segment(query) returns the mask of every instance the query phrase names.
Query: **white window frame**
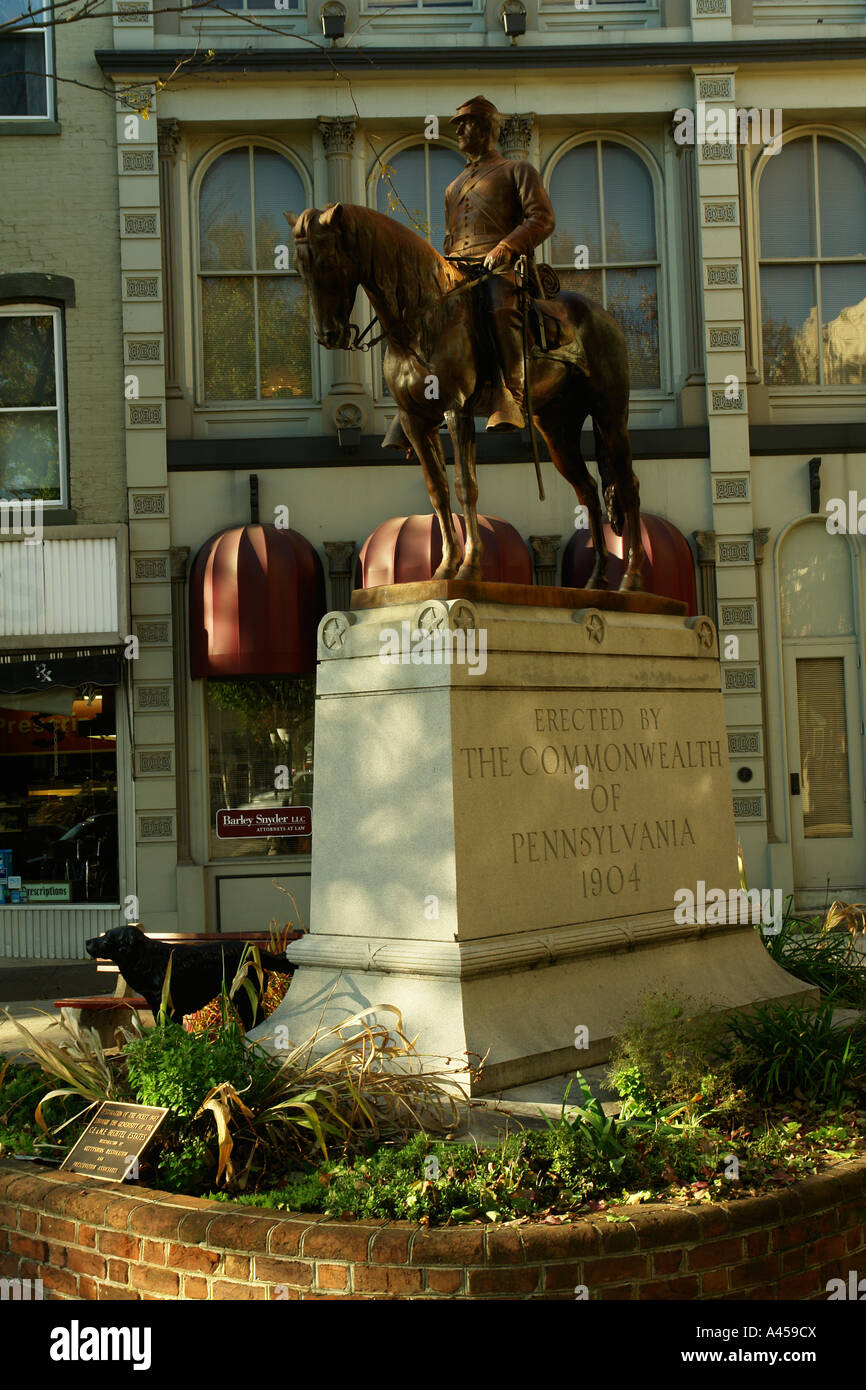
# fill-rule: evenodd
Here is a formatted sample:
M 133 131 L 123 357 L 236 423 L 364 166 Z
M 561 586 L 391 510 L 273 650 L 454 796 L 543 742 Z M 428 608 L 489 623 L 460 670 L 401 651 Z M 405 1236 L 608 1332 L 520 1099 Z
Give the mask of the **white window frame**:
M 541 19 L 540 28 L 546 29 L 588 26 L 595 30 L 601 25 L 607 30 L 641 27 L 658 27 L 660 22 L 660 0 L 585 0 L 578 8 L 574 0 L 559 0 L 558 4 L 550 0 L 539 0 L 538 12 Z
M 818 353 L 819 379 L 818 383 L 788 384 L 767 382 L 764 362 L 761 275 L 762 265 L 769 264 L 820 267 L 826 264 L 861 264 L 856 257 L 823 257 L 819 255 L 804 257 L 764 258 L 761 253 L 760 208 L 760 182 L 769 159 L 777 157 L 761 152 L 755 160 L 750 183 L 751 205 L 749 209 L 751 228 L 749 242 L 755 290 L 750 308 L 754 354 L 761 382 L 772 403 L 783 406 L 786 401 L 796 408 L 801 408 L 807 404 L 809 393 L 829 408 L 833 401 L 851 406 L 862 401 L 866 384 L 845 385 L 829 384 L 824 381 L 824 361 L 820 275 L 816 276 L 816 298 L 818 322 Z M 835 127 L 811 125 L 786 130 L 782 138 L 783 148 L 789 144 L 806 139 L 812 141 L 813 175 L 815 184 L 817 245 L 820 249 L 820 210 L 816 140 L 822 138 L 839 141 L 859 156 L 866 167 L 866 146 L 850 132 Z M 784 423 L 783 415 L 777 415 L 777 422 Z
M 671 396 L 670 342 L 671 338 L 665 253 L 667 238 L 664 220 L 664 186 L 661 171 L 652 153 L 646 146 L 617 131 L 595 130 L 580 133 L 561 144 L 550 157 L 544 171 L 544 185 L 549 194 L 553 174 L 560 161 L 578 147 L 595 143 L 599 183 L 601 230 L 604 238 L 604 202 L 601 147 L 604 142 L 620 145 L 629 150 L 641 160 L 651 179 L 654 201 L 656 256 L 655 261 L 605 262 L 588 268 L 601 270 L 604 284 L 606 270 L 654 268 L 657 274 L 659 385 L 655 387 L 632 387 L 630 393 L 631 403 L 643 400 L 656 402 Z M 554 266 L 551 240 L 544 242 L 540 258 Z
M 53 29 L 42 25 L 33 24 L 28 26 L 22 25 L 11 30 L 4 31 L 4 38 L 17 34 L 42 34 L 44 43 L 45 70 L 46 111 L 44 115 L 33 113 L 16 116 L 0 112 L 0 130 L 7 123 L 12 124 L 37 121 L 52 124 L 56 122 L 55 109 L 54 55 L 54 40 Z
M 486 27 L 484 0 L 471 0 L 471 4 L 443 3 L 434 4 L 431 0 L 403 0 L 396 6 L 390 9 L 387 0 L 378 5 L 371 0 L 361 0 L 360 13 L 382 22 L 377 27 L 400 28 L 422 16 L 425 26 L 440 18 L 451 27 L 462 16 L 467 19 L 481 17 L 481 24 L 475 23 L 471 28 Z M 417 22 L 413 26 L 413 31 L 418 33 Z
M 866 0 L 753 0 L 753 24 L 762 26 L 767 25 L 789 26 L 796 25 L 814 26 L 819 20 L 823 25 L 857 23 L 866 21 Z
M 296 281 L 301 277 L 292 269 L 273 272 L 253 269 L 249 271 L 202 271 L 200 256 L 200 200 L 202 184 L 207 173 L 219 158 L 235 149 L 264 148 L 284 157 L 300 178 L 304 192 L 305 206 L 313 206 L 311 181 L 301 161 L 289 148 L 270 138 L 250 135 L 233 138 L 214 147 L 202 158 L 192 177 L 190 205 L 193 255 L 195 346 L 195 409 L 197 413 L 261 412 L 296 413 L 308 416 L 312 406 L 321 403 L 319 360 L 311 310 L 309 322 L 311 379 L 311 396 L 298 398 L 210 400 L 205 397 L 204 366 L 204 331 L 202 282 L 204 278 L 250 277 L 254 279 L 273 275 L 289 276 Z M 256 342 L 256 391 L 260 390 L 258 324 L 255 320 Z M 252 165 L 250 160 L 251 180 L 250 194 L 253 198 Z M 251 201 L 253 224 L 255 219 L 255 207 Z M 286 224 L 287 241 L 290 229 Z
M 67 433 L 68 423 L 65 384 L 65 364 L 62 310 L 57 306 L 37 302 L 22 301 L 17 303 L 0 305 L 0 318 L 15 317 L 51 317 L 53 321 L 56 402 L 55 406 L 0 407 L 0 414 L 27 412 L 43 414 L 55 413 L 57 417 L 58 461 L 60 495 L 58 499 L 43 501 L 43 507 L 59 510 L 68 509 L 68 464 Z
M 267 32 L 279 27 L 290 33 L 296 30 L 307 33 L 307 0 L 298 0 L 298 8 L 290 10 L 278 9 L 273 5 L 259 9 L 248 8 L 245 0 L 243 6 L 232 15 L 217 11 L 209 11 L 206 7 L 184 8 L 180 15 L 181 30 L 184 36 L 194 35 L 202 24 L 206 25 L 208 34 L 214 35 L 227 34 L 236 36 L 240 29 L 249 29 L 253 36 L 266 40 Z M 257 29 L 248 23 L 245 16 L 267 25 L 267 30 Z

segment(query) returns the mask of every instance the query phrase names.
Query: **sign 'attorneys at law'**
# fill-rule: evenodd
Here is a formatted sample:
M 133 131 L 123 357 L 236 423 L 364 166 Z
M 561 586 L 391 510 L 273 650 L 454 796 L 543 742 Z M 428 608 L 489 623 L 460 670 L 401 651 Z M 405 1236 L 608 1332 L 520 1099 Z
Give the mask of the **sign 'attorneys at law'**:
M 310 807 L 269 807 L 252 810 L 219 809 L 216 816 L 216 829 L 218 838 L 242 838 L 310 836 L 312 828 L 312 811 Z

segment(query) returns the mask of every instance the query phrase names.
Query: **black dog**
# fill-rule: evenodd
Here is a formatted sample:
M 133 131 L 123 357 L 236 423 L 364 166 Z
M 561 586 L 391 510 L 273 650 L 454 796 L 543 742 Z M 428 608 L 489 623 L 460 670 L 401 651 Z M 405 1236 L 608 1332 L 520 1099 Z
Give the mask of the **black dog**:
M 86 942 L 85 949 L 90 957 L 108 959 L 116 963 L 124 980 L 144 997 L 156 1018 L 160 1008 L 163 985 L 170 957 L 172 961 L 168 1018 L 182 1025 L 183 1016 L 195 1012 L 221 993 L 224 979 L 228 991 L 236 974 L 246 943 L 235 940 L 212 944 L 172 945 L 150 939 L 136 927 L 123 925 Z M 259 998 L 257 999 L 255 1018 L 248 993 L 242 986 L 234 996 L 233 1003 L 246 1030 L 262 1018 Z M 292 967 L 286 957 L 259 950 L 263 970 L 291 973 Z M 258 991 L 258 975 L 252 968 L 246 977 Z

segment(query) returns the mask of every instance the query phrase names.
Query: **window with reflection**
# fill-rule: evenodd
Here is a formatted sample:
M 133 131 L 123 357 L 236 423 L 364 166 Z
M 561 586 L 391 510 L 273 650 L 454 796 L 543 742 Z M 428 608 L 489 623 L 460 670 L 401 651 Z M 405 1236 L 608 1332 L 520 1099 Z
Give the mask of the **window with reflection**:
M 0 116 L 5 120 L 43 118 L 53 118 L 53 80 L 49 55 L 49 29 L 39 26 L 40 19 L 56 22 L 51 9 L 37 5 L 30 8 L 20 0 L 0 0 Z
M 659 311 L 658 292 L 660 262 L 658 252 L 654 190 L 651 174 L 643 160 L 628 147 L 600 138 L 570 149 L 556 164 L 550 181 L 549 192 L 557 220 L 549 252 L 564 289 L 575 291 L 601 303 L 617 320 L 627 336 L 632 389 L 660 387 Z M 577 248 L 585 248 L 588 268 L 576 270 Z
M 311 853 L 311 836 L 278 836 L 267 833 L 267 824 L 246 836 L 223 838 L 217 832 L 217 815 L 222 809 L 264 813 L 277 808 L 313 806 L 313 749 L 315 686 L 314 678 L 295 676 L 282 678 L 209 680 L 207 684 L 207 712 L 211 857 L 216 858 Z
M 759 189 L 761 304 L 764 376 L 767 384 L 853 386 L 866 383 L 866 160 L 839 140 L 814 135 L 787 143 L 779 154 L 769 159 L 761 175 Z
M 60 309 L 49 306 L 0 306 L 0 499 L 37 499 L 47 504 L 64 505 L 66 490 L 65 438 L 66 428 L 63 400 L 63 362 Z
M 208 401 L 288 400 L 312 396 L 310 308 L 307 295 L 293 266 L 293 241 L 284 210 L 299 212 L 308 204 L 301 178 L 289 160 L 276 151 L 260 146 L 250 145 L 228 151 L 213 162 L 203 178 L 199 196 L 199 267 L 204 398 Z
M 441 253 L 445 234 L 444 200 L 446 187 L 464 170 L 465 160 L 457 151 L 425 141 L 396 153 L 376 166 L 376 207 L 378 211 L 393 218 L 425 238 Z M 382 374 L 382 349 L 378 353 L 378 383 L 380 396 L 390 396 Z
M 379 212 L 391 216 L 428 240 L 438 251 L 442 251 L 445 232 L 444 209 L 445 189 L 465 167 L 465 159 L 456 151 L 446 147 L 432 146 L 426 141 L 397 153 L 378 166 L 379 176 L 376 187 L 376 205 Z

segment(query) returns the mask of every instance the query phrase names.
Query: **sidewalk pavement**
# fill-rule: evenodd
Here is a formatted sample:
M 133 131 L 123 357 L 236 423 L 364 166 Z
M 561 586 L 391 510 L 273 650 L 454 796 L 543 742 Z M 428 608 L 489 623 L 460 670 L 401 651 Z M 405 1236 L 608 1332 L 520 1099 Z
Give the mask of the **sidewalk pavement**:
M 96 963 L 88 959 L 68 960 L 0 957 L 0 1006 L 12 1001 L 23 1001 L 37 999 L 54 999 L 113 993 L 117 978 L 115 974 L 98 973 Z

